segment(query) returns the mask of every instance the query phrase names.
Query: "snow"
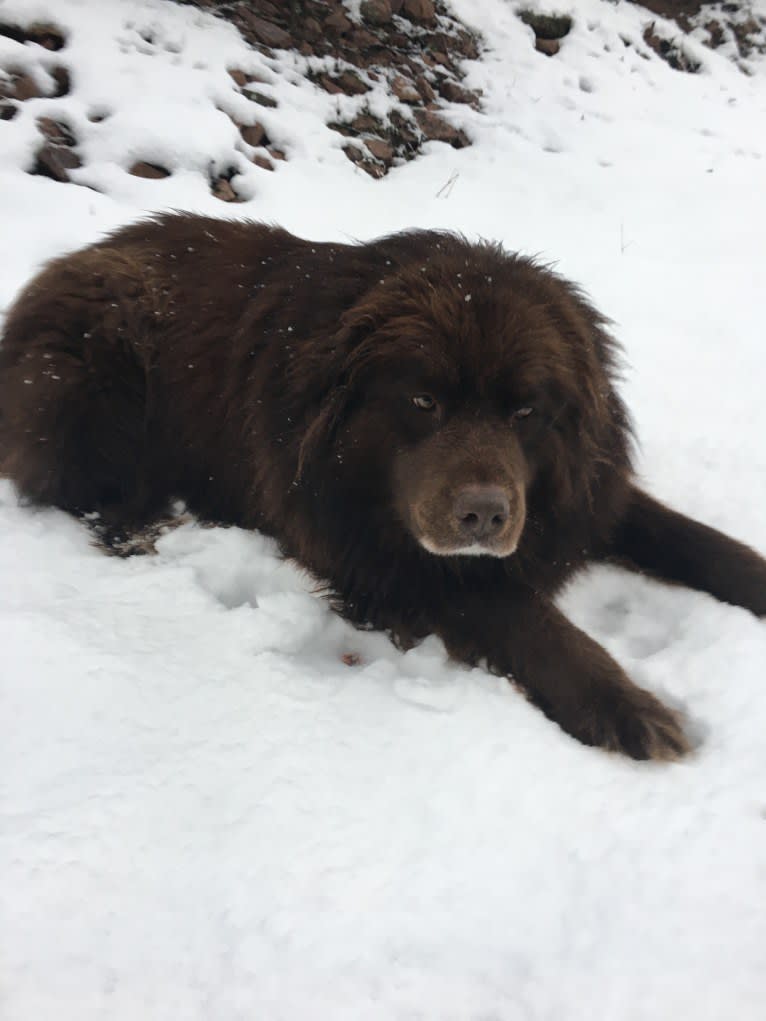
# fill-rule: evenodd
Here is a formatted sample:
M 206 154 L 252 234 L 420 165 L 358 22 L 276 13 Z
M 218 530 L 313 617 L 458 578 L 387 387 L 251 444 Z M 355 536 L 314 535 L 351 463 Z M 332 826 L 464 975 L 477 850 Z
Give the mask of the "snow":
M 158 556 L 117 560 L 98 553 L 79 524 L 56 510 L 20 508 L 9 483 L 1 482 L 0 497 L 0 949 L 3 1021 L 269 1018 L 647 1021 L 662 1018 L 761 1020 L 766 992 L 765 625 L 741 610 L 611 569 L 591 570 L 568 589 L 561 604 L 645 686 L 685 710 L 698 749 L 677 765 L 638 764 L 583 747 L 564 735 L 502 680 L 451 664 L 435 638 L 403 655 L 380 634 L 355 631 L 331 613 L 305 572 L 276 558 L 272 542 L 256 534 L 185 524 L 160 540 Z M 482 61 L 466 65 L 468 86 L 484 89 L 485 113 L 453 106 L 449 114 L 476 142 L 462 151 L 431 142 L 419 159 L 374 182 L 345 159 L 340 137 L 325 127 L 337 103 L 298 75 L 306 61 L 286 52 L 270 59 L 248 49 L 234 30 L 189 7 L 144 0 L 0 0 L 0 21 L 52 20 L 68 31 L 68 46 L 56 54 L 0 37 L 0 64 L 42 73 L 67 62 L 74 82 L 68 97 L 29 100 L 14 121 L 0 123 L 0 314 L 40 263 L 154 209 L 167 208 L 267 219 L 314 239 L 367 238 L 406 226 L 448 227 L 541 255 L 584 286 L 616 324 L 628 364 L 624 389 L 641 439 L 640 469 L 653 493 L 766 551 L 766 367 L 761 302 L 765 289 L 766 68 L 753 58 L 746 76 L 723 54 L 689 41 L 700 74 L 675 73 L 642 43 L 648 12 L 627 2 L 557 4 L 575 23 L 554 59 L 534 52 L 531 33 L 505 0 L 452 0 L 453 10 L 492 42 Z M 70 122 L 85 158 L 74 186 L 31 176 L 37 115 Z M 256 169 L 227 114 L 261 120 L 289 157 L 272 173 Z M 226 74 L 232 66 L 259 72 L 278 109 L 253 108 Z M 226 205 L 209 195 L 209 169 L 237 167 L 244 204 Z M 172 177 L 147 182 L 124 172 L 137 159 L 168 163 Z

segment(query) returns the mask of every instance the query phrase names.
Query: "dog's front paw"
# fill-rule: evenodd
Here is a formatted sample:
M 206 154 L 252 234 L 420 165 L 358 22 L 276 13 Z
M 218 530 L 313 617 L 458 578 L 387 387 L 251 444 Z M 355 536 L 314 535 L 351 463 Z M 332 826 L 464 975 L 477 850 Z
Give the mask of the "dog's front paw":
M 636 760 L 677 760 L 690 751 L 690 744 L 684 732 L 679 715 L 646 691 L 631 684 L 621 684 L 602 691 L 591 701 L 581 706 L 572 727 L 565 727 L 577 738 L 587 744 L 622 753 Z

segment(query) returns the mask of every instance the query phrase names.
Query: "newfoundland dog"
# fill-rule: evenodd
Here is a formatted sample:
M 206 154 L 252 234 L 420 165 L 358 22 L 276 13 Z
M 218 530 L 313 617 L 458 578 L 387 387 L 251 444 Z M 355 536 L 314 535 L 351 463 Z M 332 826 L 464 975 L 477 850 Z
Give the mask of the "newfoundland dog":
M 385 629 L 403 646 L 436 632 L 453 657 L 514 678 L 530 699 L 574 738 L 639 759 L 679 757 L 689 748 L 678 715 L 631 681 L 603 648 L 568 621 L 552 600 L 564 582 L 589 561 L 610 560 L 766 615 L 766 561 L 746 546 L 661 505 L 633 483 L 628 416 L 614 388 L 615 346 L 602 317 L 576 287 L 532 260 L 448 233 L 418 230 L 359 245 L 307 242 L 273 226 L 169 214 L 130 226 L 73 255 L 54 260 L 27 286 L 8 316 L 0 357 L 0 467 L 29 501 L 56 505 L 80 516 L 97 511 L 107 538 L 147 525 L 179 497 L 203 519 L 254 528 L 276 537 L 282 550 L 327 584 L 338 610 L 355 623 Z

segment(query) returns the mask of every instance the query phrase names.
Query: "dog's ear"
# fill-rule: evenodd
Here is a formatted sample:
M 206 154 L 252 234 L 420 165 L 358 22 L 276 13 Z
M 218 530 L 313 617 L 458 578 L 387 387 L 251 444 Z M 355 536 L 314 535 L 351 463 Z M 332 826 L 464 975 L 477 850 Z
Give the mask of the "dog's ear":
M 343 317 L 340 328 L 322 344 L 317 344 L 306 358 L 300 360 L 295 371 L 301 373 L 303 386 L 293 374 L 292 381 L 304 395 L 309 408 L 306 427 L 299 448 L 296 481 L 300 480 L 306 466 L 321 448 L 330 443 L 344 417 L 352 396 L 355 371 L 364 348 L 364 342 L 374 330 L 377 321 L 364 307 L 354 307 Z
M 332 387 L 322 403 L 318 412 L 310 422 L 304 434 L 299 447 L 297 467 L 295 479 L 300 482 L 305 467 L 314 457 L 318 450 L 327 445 L 331 440 L 338 426 L 342 420 L 349 397 L 348 387 L 339 381 Z
M 365 294 L 342 316 L 338 330 L 324 341 L 317 343 L 295 367 L 295 372 L 301 372 L 304 384 L 300 391 L 309 398 L 309 404 L 316 409 L 309 419 L 300 445 L 296 477 L 299 481 L 304 469 L 320 448 L 331 442 L 348 409 L 357 388 L 358 378 L 378 350 L 380 337 L 375 336 L 400 315 L 401 300 L 398 291 L 389 285 L 375 285 Z M 316 382 L 321 380 L 321 390 L 316 389 Z M 313 387 L 313 394 L 308 392 L 308 387 Z

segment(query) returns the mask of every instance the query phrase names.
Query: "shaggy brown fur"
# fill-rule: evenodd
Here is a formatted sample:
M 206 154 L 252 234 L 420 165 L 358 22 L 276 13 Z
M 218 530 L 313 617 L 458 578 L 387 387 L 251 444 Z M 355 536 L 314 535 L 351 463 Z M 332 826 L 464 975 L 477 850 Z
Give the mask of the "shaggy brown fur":
M 435 631 L 456 658 L 514 677 L 544 712 L 581 741 L 640 757 L 674 758 L 688 747 L 677 715 L 634 685 L 606 652 L 564 617 L 551 600 L 563 582 L 588 560 L 611 558 L 766 615 L 766 561 L 743 545 L 661 506 L 632 483 L 627 416 L 613 386 L 614 346 L 602 318 L 574 286 L 528 259 L 444 233 L 412 232 L 361 245 L 307 243 L 275 227 L 168 215 L 131 226 L 80 252 L 54 261 L 26 288 L 9 315 L 0 356 L 0 459 L 24 497 L 81 514 L 97 510 L 113 536 L 159 517 L 178 496 L 202 518 L 264 530 L 278 539 L 283 550 L 330 584 L 338 608 L 354 622 L 386 629 L 403 645 Z

